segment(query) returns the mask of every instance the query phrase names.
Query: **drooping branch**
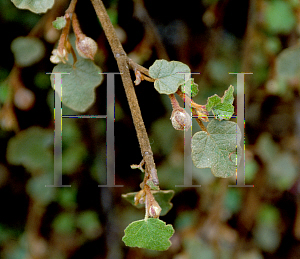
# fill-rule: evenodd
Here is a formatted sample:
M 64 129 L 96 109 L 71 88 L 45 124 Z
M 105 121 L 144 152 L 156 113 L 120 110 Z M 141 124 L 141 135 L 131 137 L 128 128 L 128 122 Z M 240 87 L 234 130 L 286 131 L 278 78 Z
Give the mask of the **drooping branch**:
M 113 26 L 106 11 L 104 4 L 101 0 L 91 0 L 97 15 L 100 21 L 106 36 L 118 65 L 119 70 L 121 74 L 122 81 L 130 108 L 140 147 L 143 158 L 146 164 L 146 172 L 145 176 L 151 180 L 157 185 L 159 184 L 152 151 L 149 140 L 143 120 L 132 80 L 130 74 L 128 60 L 128 58 L 117 36 Z

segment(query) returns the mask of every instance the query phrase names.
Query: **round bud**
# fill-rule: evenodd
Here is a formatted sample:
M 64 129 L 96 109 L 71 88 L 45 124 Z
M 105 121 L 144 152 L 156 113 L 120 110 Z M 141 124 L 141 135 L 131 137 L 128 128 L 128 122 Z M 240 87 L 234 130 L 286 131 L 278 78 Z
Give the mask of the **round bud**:
M 189 114 L 182 108 L 174 110 L 173 111 L 171 115 L 171 119 L 170 117 L 173 127 L 177 130 L 185 130 L 187 131 L 191 126 L 191 118 Z
M 162 209 L 161 208 L 158 204 L 154 204 L 150 206 L 149 209 L 149 216 L 154 218 L 158 218 L 160 215 Z
M 84 58 L 88 58 L 93 60 L 95 55 L 97 51 L 97 43 L 91 38 L 84 35 L 83 37 L 77 38 L 77 39 L 75 43 L 78 54 Z

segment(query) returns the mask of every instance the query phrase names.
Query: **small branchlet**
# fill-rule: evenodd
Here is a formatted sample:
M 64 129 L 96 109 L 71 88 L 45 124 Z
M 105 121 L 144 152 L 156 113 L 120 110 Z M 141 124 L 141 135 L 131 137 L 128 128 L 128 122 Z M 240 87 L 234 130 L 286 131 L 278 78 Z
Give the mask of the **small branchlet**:
M 88 58 L 92 60 L 93 60 L 98 48 L 97 44 L 92 38 L 88 37 L 82 32 L 78 21 L 77 16 L 74 12 L 73 14 L 72 21 L 73 28 L 76 38 L 75 44 L 76 46 L 77 51 L 80 56 L 84 58 Z
M 145 218 L 147 219 L 149 216 L 154 218 L 158 218 L 160 216 L 161 210 L 162 210 L 160 206 L 155 199 L 151 191 L 149 186 L 147 185 L 145 185 L 144 189 L 146 194 L 146 198 L 145 202 L 146 208 Z

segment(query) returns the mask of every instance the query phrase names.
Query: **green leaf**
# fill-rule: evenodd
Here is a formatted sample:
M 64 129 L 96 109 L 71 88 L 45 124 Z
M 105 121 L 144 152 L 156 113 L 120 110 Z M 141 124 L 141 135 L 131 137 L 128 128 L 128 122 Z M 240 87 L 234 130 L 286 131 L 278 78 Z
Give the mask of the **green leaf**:
M 262 250 L 270 252 L 274 252 L 278 247 L 280 243 L 280 239 L 281 239 L 278 226 L 280 222 L 280 213 L 278 209 L 274 206 L 269 204 L 263 204 L 260 208 L 257 214 L 256 225 L 254 229 L 253 228 L 254 239 L 257 244 Z
M 253 232 L 253 238 L 258 247 L 260 247 L 263 251 L 271 253 L 274 253 L 279 246 L 281 240 L 281 236 L 278 229 L 272 228 L 263 225 L 259 225 L 254 227 Z
M 216 94 L 208 98 L 208 100 L 206 106 L 207 111 L 212 111 L 214 115 L 218 120 L 222 120 L 224 119 L 229 120 L 233 114 L 234 112 L 234 106 L 232 105 L 234 98 L 233 96 L 234 88 L 231 84 L 229 87 L 224 93 L 223 97 L 221 98 L 217 95 Z
M 111 7 L 107 9 L 107 13 L 109 16 L 111 22 L 114 26 L 118 25 L 118 13 L 117 9 L 113 6 L 114 7 Z
M 181 85 L 181 90 L 184 94 L 186 92 L 185 89 L 185 87 L 191 86 L 191 96 L 194 97 L 198 94 L 199 91 L 198 84 L 194 83 L 194 79 L 192 78 L 190 78 L 187 82 Z
M 158 203 L 160 206 L 162 210 L 160 214 L 160 216 L 163 216 L 167 214 L 169 210 L 173 207 L 173 204 L 170 202 L 174 195 L 174 191 L 172 190 L 167 190 L 163 191 L 161 190 L 159 191 L 151 191 L 155 199 Z M 141 204 L 135 205 L 134 198 L 137 193 L 138 192 L 131 192 L 133 193 L 122 194 L 122 197 L 132 204 L 138 208 L 143 208 L 145 204 Z
M 53 27 L 58 30 L 60 30 L 65 27 L 66 23 L 66 20 L 64 16 L 60 17 L 57 17 L 55 21 L 52 22 Z
M 169 62 L 165 60 L 156 60 L 153 65 L 149 69 L 149 74 L 152 78 L 156 79 L 154 83 L 155 89 L 161 94 L 171 94 L 175 93 L 178 89 L 178 87 L 190 78 L 190 72 L 191 74 L 190 68 L 186 65 L 182 63 L 177 61 L 173 61 Z M 183 74 L 184 73 L 189 73 L 189 75 Z
M 278 190 L 283 191 L 287 190 L 291 188 L 295 182 L 299 174 L 295 163 L 291 154 L 287 152 L 283 153 L 278 153 L 278 154 L 273 161 L 267 164 L 268 179 L 271 185 L 275 186 Z
M 221 103 L 221 98 L 216 94 L 208 98 L 208 100 L 206 106 L 207 111 L 211 111 L 212 109 L 212 108 Z
M 34 78 L 34 85 L 39 88 L 45 90 L 43 89 L 48 89 L 50 85 L 49 76 L 48 74 L 45 74 L 45 72 L 40 72 L 36 73 L 36 74 Z
M 278 190 L 282 191 L 290 189 L 294 183 L 298 175 L 297 168 L 296 164 L 291 153 L 287 152 L 280 151 L 279 145 L 274 141 L 269 133 L 264 133 L 260 135 L 260 136 L 256 144 L 257 153 L 262 161 L 266 164 L 267 171 L 269 184 L 276 187 Z
M 57 201 L 59 204 L 61 206 L 66 209 L 68 209 L 75 208 L 77 204 L 76 203 L 77 189 L 75 188 L 59 188 L 57 191 Z M 48 188 L 51 189 L 53 188 Z
M 124 230 L 125 234 L 122 239 L 126 246 L 143 248 L 160 251 L 164 251 L 168 249 L 171 245 L 169 238 L 174 234 L 174 230 L 171 224 L 166 225 L 166 223 L 158 219 L 152 218 L 148 218 L 150 219 L 146 219 L 133 222 Z
M 191 228 L 197 224 L 196 222 L 198 221 L 198 215 L 194 212 L 196 211 L 182 211 L 176 218 L 174 224 L 175 228 L 178 230 L 183 230 L 189 228 Z
M 224 92 L 224 94 L 222 98 L 222 103 L 231 104 L 233 104 L 234 99 L 233 95 L 234 91 L 234 88 L 231 84 L 228 89 Z
M 274 206 L 269 204 L 263 204 L 260 208 L 257 214 L 257 220 L 258 224 L 264 225 L 268 227 L 276 227 L 280 222 L 280 213 L 278 209 Z
M 62 160 L 62 169 L 64 174 L 70 174 L 76 172 L 82 163 L 85 157 L 87 156 L 88 152 L 85 145 L 81 142 L 75 143 L 73 141 L 73 145 L 72 145 L 64 150 L 63 149 Z
M 48 130 L 37 127 L 31 127 L 27 129 L 22 131 L 15 136 L 10 139 L 8 143 L 7 151 L 6 156 L 9 163 L 15 165 L 23 165 L 28 171 L 32 173 L 47 172 L 53 173 L 53 154 L 51 148 L 51 146 L 53 151 L 53 141 L 54 135 L 53 131 Z
M 89 211 L 84 211 L 79 214 L 77 220 L 77 225 L 85 235 L 87 237 L 91 239 L 93 239 L 97 237 L 101 234 L 102 230 L 101 225 L 96 212 L 95 211 L 87 210 Z
M 6 103 L 5 102 L 9 97 L 10 95 L 9 86 L 6 81 L 2 81 L 4 82 L 0 82 L 0 104 L 2 103 Z
M 38 176 L 32 177 L 29 179 L 26 185 L 26 190 L 29 195 L 31 198 L 33 200 L 46 207 L 48 205 L 55 199 L 55 188 L 46 188 L 45 185 L 49 184 L 47 185 L 53 184 L 54 179 L 54 175 L 52 171 L 52 174 L 43 174 Z
M 241 207 L 242 201 L 242 196 L 239 190 L 240 189 L 234 188 L 230 188 L 226 193 L 224 201 L 224 207 L 231 213 L 238 213 Z
M 63 104 L 76 111 L 85 112 L 95 101 L 95 88 L 100 85 L 104 77 L 100 74 L 101 69 L 92 62 L 94 61 L 87 59 L 80 59 L 75 63 L 74 67 L 69 64 L 65 64 L 61 63 L 55 66 L 52 73 L 71 73 L 69 74 L 62 74 L 62 100 Z M 52 87 L 54 88 L 54 75 L 52 74 L 50 78 Z
M 271 134 L 266 132 L 260 135 L 256 143 L 256 148 L 261 160 L 265 163 L 272 163 L 274 160 L 275 162 L 276 157 L 279 152 L 279 148 L 272 138 Z
M 292 80 L 296 78 L 300 81 L 300 45 L 296 45 L 298 46 L 288 48 L 284 50 L 278 55 L 276 63 L 276 72 L 278 77 L 287 80 Z
M 16 7 L 20 9 L 26 9 L 31 11 L 35 13 L 43 13 L 47 12 L 47 10 L 53 7 L 54 1 L 55 0 L 11 0 Z
M 265 42 L 264 44 L 266 51 L 272 55 L 276 55 L 282 48 L 281 42 L 279 38 L 280 37 L 273 36 L 275 37 L 268 37 Z
M 195 236 L 197 237 L 189 236 L 191 237 L 185 237 L 184 236 L 182 244 L 183 243 L 184 250 L 188 255 L 187 259 L 188 258 L 190 259 L 203 258 L 201 259 L 215 258 L 215 253 L 214 248 L 210 244 L 203 241 L 200 237 Z M 224 247 L 222 250 L 222 257 L 220 258 L 224 259 L 226 258 L 224 255 Z
M 259 166 L 255 159 L 251 158 L 249 159 L 247 159 L 245 165 L 245 181 L 248 182 L 252 182 L 254 179 L 259 169 Z
M 11 49 L 14 55 L 15 61 L 19 66 L 24 67 L 30 66 L 38 62 L 42 59 L 45 54 L 45 48 L 43 42 L 37 38 L 31 37 L 19 37 L 15 39 L 14 39 L 11 44 Z
M 75 215 L 71 212 L 62 212 L 55 218 L 52 224 L 53 227 L 56 232 L 63 234 L 72 234 L 75 232 L 76 228 L 76 220 Z
M 228 103 L 222 103 L 217 105 L 213 108 L 213 112 L 217 119 L 222 120 L 224 119 L 229 120 L 233 114 L 234 113 L 234 109 L 233 105 L 232 105 Z
M 219 121 L 214 119 L 208 124 L 207 129 L 208 132 L 202 131 L 195 133 L 192 139 L 192 158 L 194 165 L 198 168 L 211 168 L 212 174 L 217 177 L 225 178 L 230 177 L 235 173 L 237 165 L 238 165 L 241 157 L 241 146 L 240 148 L 241 134 L 240 129 L 236 123 L 229 121 Z M 232 158 L 237 153 L 237 159 Z M 232 160 L 231 162 L 230 157 Z
M 294 13 L 289 3 L 285 1 L 279 0 L 275 0 L 277 1 L 270 1 L 266 2 L 265 17 L 264 21 L 266 27 L 269 32 L 277 34 L 279 33 L 288 34 L 293 29 L 296 24 L 296 18 Z

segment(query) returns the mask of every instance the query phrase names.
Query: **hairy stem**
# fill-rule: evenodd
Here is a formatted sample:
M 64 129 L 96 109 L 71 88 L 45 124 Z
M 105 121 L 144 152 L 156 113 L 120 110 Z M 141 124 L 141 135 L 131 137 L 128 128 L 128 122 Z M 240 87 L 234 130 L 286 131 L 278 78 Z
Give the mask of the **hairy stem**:
M 85 36 L 82 31 L 79 24 L 79 21 L 78 21 L 76 13 L 73 13 L 72 18 L 72 22 L 73 30 L 76 36 L 76 38 L 82 39 L 84 36 L 85 38 Z
M 71 23 L 70 16 L 67 12 L 65 15 L 66 22 L 66 26 L 63 28 L 59 41 L 58 46 L 58 50 L 62 56 L 63 56 L 65 48 L 65 46 L 68 36 L 70 28 Z
M 170 99 L 172 106 L 173 110 L 179 109 L 180 107 L 180 106 L 174 94 L 169 94 L 171 95 L 168 95 Z
M 66 9 L 66 13 L 70 13 L 70 14 L 74 13 L 77 2 L 77 0 L 71 0 L 71 1 L 67 10 Z
M 91 0 L 97 15 L 100 21 L 115 58 L 116 59 L 123 83 L 125 91 L 130 108 L 139 143 L 143 158 L 146 164 L 146 171 L 148 178 L 152 180 L 155 184 L 159 184 L 157 176 L 157 173 L 149 140 L 143 120 L 132 80 L 130 74 L 128 60 L 128 58 L 117 36 L 113 26 L 106 11 L 104 4 L 101 0 Z
M 131 59 L 128 58 L 128 62 L 131 67 L 133 70 L 137 70 L 146 75 L 149 76 L 149 70 L 146 68 L 138 64 Z
M 195 119 L 200 127 L 202 131 L 204 131 L 208 133 L 208 130 L 207 129 L 201 120 L 202 119 L 200 119 L 196 117 Z M 192 112 L 194 116 L 197 116 L 197 114 L 194 110 L 193 108 Z

